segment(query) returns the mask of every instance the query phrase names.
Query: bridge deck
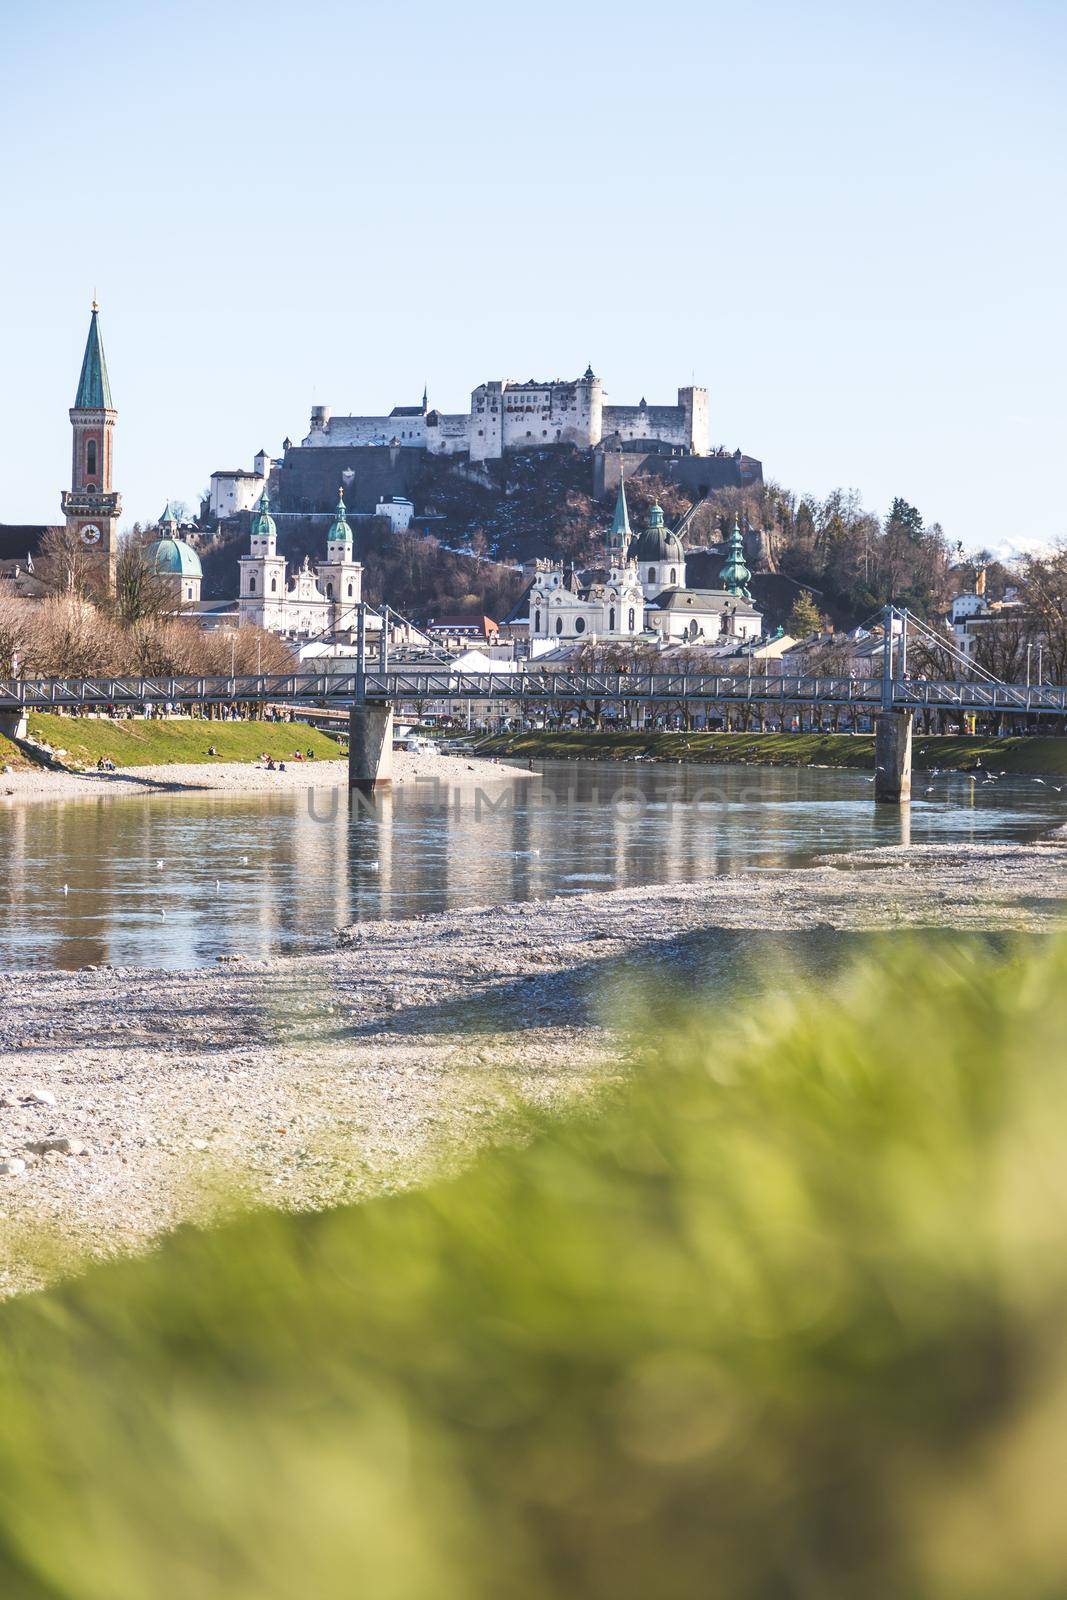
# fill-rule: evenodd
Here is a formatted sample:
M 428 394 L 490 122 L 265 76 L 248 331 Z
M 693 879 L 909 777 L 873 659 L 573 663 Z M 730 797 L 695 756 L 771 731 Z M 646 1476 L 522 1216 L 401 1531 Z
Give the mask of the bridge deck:
M 304 673 L 229 677 L 115 677 L 84 679 L 0 680 L 0 711 L 161 707 L 168 705 L 185 708 L 216 703 L 316 703 L 344 705 L 368 700 L 407 704 L 430 700 L 573 704 L 590 703 L 821 705 L 878 711 L 884 698 L 881 678 L 722 675 L 691 672 L 604 672 L 524 671 L 493 673 L 458 672 L 442 667 L 327 674 Z M 934 709 L 969 714 L 1067 716 L 1067 689 L 1055 685 L 1013 685 L 906 677 L 892 682 L 892 707 L 899 710 Z

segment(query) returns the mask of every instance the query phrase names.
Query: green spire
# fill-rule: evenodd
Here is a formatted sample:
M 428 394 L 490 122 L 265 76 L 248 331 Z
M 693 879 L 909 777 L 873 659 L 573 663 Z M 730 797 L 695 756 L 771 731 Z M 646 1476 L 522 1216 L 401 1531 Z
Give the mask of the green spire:
M 256 506 L 250 527 L 251 536 L 270 537 L 276 533 L 276 526 L 273 519 L 270 515 L 270 504 L 268 490 L 265 488 Z
M 172 503 L 169 499 L 159 519 L 159 525 L 166 528 L 170 523 L 177 527 L 179 523 L 178 517 L 173 507 Z
M 98 308 L 95 299 L 92 306 L 90 327 L 81 370 L 74 409 L 113 410 L 113 406 L 104 354 L 98 326 Z
M 664 515 L 662 509 L 657 501 L 651 506 L 647 525 L 649 530 L 662 530 L 665 525 Z
M 610 550 L 624 554 L 628 550 L 632 536 L 625 493 L 624 478 L 620 475 L 616 504 L 609 539 Z
M 339 500 L 334 519 L 328 534 L 328 542 L 342 542 L 352 545 L 353 539 L 352 530 L 346 519 L 346 508 L 343 496 L 343 487 L 339 491 Z
M 740 517 L 737 516 L 727 542 L 727 556 L 719 576 L 723 588 L 732 594 L 751 599 L 748 587 L 751 575 L 744 558 L 743 539 L 740 524 Z

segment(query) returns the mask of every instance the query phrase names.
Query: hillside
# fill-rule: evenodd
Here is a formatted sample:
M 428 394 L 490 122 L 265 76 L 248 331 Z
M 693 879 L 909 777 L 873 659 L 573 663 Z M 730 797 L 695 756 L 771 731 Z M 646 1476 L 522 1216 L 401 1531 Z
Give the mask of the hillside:
M 521 563 L 541 556 L 582 567 L 599 566 L 615 494 L 594 498 L 589 452 L 558 448 L 511 455 L 476 467 L 439 457 L 423 456 L 412 493 L 423 529 L 396 535 L 383 519 L 355 522 L 356 548 L 365 566 L 365 593 L 372 604 L 384 599 L 418 621 L 448 613 L 481 611 L 502 618 L 522 591 Z M 655 498 L 662 505 L 668 525 L 675 526 L 691 511 L 684 538 L 692 557 L 689 580 L 693 587 L 717 586 L 722 534 L 739 512 L 747 525 L 746 554 L 754 575 L 753 594 L 770 628 L 784 624 L 800 586 L 811 590 L 820 613 L 838 627 L 852 627 L 869 617 L 890 592 L 922 616 L 942 612 L 952 589 L 952 552 L 940 526 L 925 523 L 919 510 L 898 497 L 884 521 L 865 509 L 857 493 L 836 491 L 820 502 L 769 483 L 716 491 L 695 506 L 686 489 L 653 476 L 636 476 L 626 481 L 631 524 L 640 529 Z M 229 534 L 204 549 L 205 599 L 236 594 L 239 556 L 247 546 L 244 532 Z M 321 556 L 328 518 L 294 513 L 278 515 L 279 546 L 292 566 Z
M 417 621 L 448 613 L 476 611 L 503 617 L 522 591 L 521 563 L 542 555 L 583 566 L 598 564 L 614 503 L 613 494 L 598 502 L 590 492 L 590 456 L 575 449 L 513 454 L 474 473 L 438 458 L 425 457 L 414 497 L 420 513 L 433 520 L 427 531 L 396 534 L 385 519 L 354 522 L 356 549 L 365 569 L 364 594 L 373 605 L 385 600 Z M 244 530 L 201 543 L 205 599 L 229 598 L 238 592 L 240 556 L 248 549 Z M 313 562 L 322 556 L 326 531 L 323 517 L 278 516 L 278 546 L 293 569 L 307 556 Z M 657 495 L 671 524 L 677 522 L 692 504 L 682 491 L 655 478 L 634 479 L 627 492 L 636 527 Z
M 492 616 L 505 615 L 522 589 L 522 575 L 510 567 L 444 548 L 440 539 L 420 533 L 394 533 L 385 518 L 355 523 L 356 552 L 364 567 L 364 598 L 374 606 L 384 601 L 415 621 L 424 622 L 436 615 L 482 611 Z M 247 552 L 247 534 L 241 531 L 201 546 L 204 599 L 229 598 L 239 591 L 239 557 Z M 278 550 L 288 559 L 290 571 L 308 557 L 313 562 L 323 557 L 325 533 L 323 520 L 286 519 L 279 526 Z

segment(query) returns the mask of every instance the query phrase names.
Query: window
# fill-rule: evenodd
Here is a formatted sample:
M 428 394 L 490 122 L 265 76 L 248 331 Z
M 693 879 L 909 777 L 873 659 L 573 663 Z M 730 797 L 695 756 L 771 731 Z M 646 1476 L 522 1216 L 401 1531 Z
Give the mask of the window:
M 648 572 L 648 583 L 655 583 L 656 579 L 656 569 L 653 567 L 649 567 Z
M 670 583 L 672 586 L 677 584 L 677 572 L 675 568 L 670 568 Z
M 541 614 L 540 609 L 535 610 L 534 623 L 534 628 L 535 632 L 539 632 L 541 627 Z
M 616 627 L 616 611 L 614 606 L 612 606 L 609 611 L 609 632 L 614 632 Z
M 354 590 L 353 584 L 350 581 L 347 587 L 347 598 L 353 598 Z
M 580 634 L 584 632 L 585 628 L 585 620 L 581 617 L 577 617 L 574 625 L 576 634 Z
M 558 616 L 556 620 L 556 625 L 555 630 L 557 635 L 561 635 L 563 631 L 563 620 L 561 616 Z
M 271 582 L 271 593 L 277 593 L 277 577 L 272 577 Z
M 634 608 L 630 608 L 628 614 L 628 631 L 632 633 L 635 629 L 635 612 Z
M 255 575 L 251 575 L 249 579 L 249 592 L 253 595 L 256 591 L 256 579 Z
M 86 448 L 86 470 L 89 475 L 96 475 L 98 468 L 97 464 L 98 456 L 97 440 L 93 439 L 89 439 Z
M 328 582 L 326 588 L 326 597 L 332 601 L 334 594 L 333 582 Z

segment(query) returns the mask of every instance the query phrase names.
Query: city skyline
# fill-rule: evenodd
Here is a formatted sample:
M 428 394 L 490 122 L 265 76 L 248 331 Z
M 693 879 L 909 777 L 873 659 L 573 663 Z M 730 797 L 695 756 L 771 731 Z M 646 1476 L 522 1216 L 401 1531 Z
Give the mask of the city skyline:
M 69 472 L 68 419 L 91 299 L 98 294 L 119 425 L 115 475 L 129 522 L 153 519 L 169 495 L 192 503 L 214 469 L 249 465 L 254 452 L 303 435 L 314 402 L 357 414 L 417 401 L 428 381 L 431 403 L 457 411 L 486 376 L 576 376 L 590 360 L 612 396 L 670 402 L 680 381 L 708 387 L 712 441 L 759 456 L 768 477 L 802 494 L 854 487 L 879 512 L 899 493 L 968 547 L 1053 539 L 1067 531 L 1055 506 L 1028 504 L 1018 480 L 1053 459 L 1063 430 L 1058 365 L 1064 322 L 1056 281 L 1067 229 L 1053 198 L 1062 182 L 1064 114 L 1055 87 L 1065 21 L 1046 6 L 900 7 L 890 21 L 825 4 L 797 19 L 784 6 L 678 8 L 662 62 L 648 48 L 638 7 L 575 18 L 548 3 L 520 50 L 483 5 L 465 6 L 459 43 L 440 16 L 419 3 L 405 23 L 328 4 L 273 49 L 281 8 L 190 8 L 180 34 L 166 17 L 143 17 L 122 0 L 105 26 L 66 4 L 12 20 L 4 79 L 7 142 L 21 152 L 4 209 L 22 248 L 0 263 L 8 384 L 0 398 L 0 521 L 56 521 Z M 31 96 L 47 56 L 53 92 L 45 120 Z M 105 83 L 89 123 L 85 86 Z

